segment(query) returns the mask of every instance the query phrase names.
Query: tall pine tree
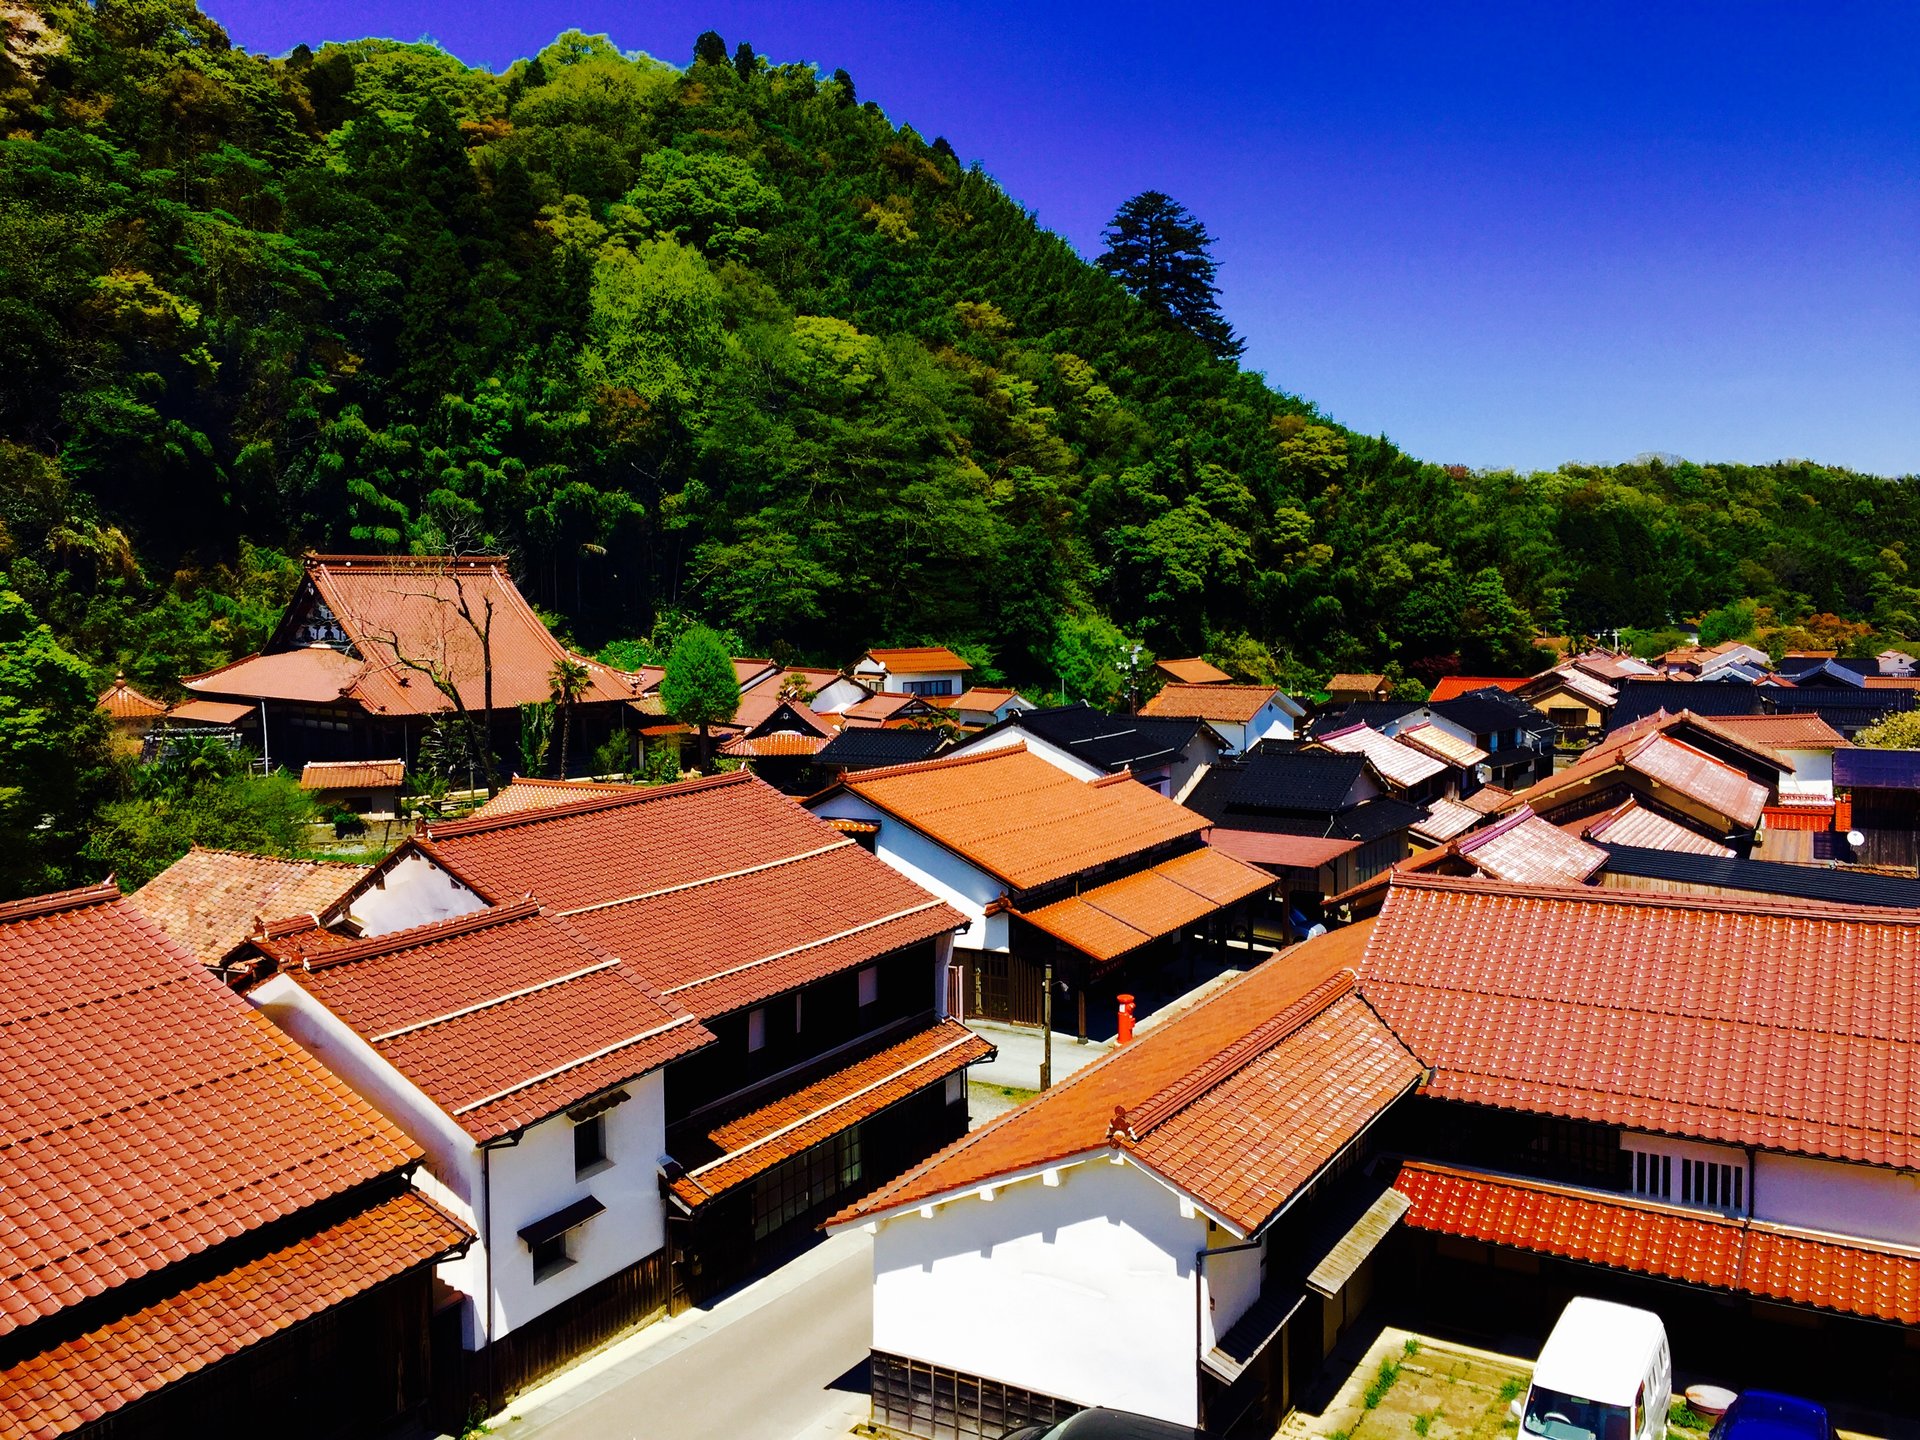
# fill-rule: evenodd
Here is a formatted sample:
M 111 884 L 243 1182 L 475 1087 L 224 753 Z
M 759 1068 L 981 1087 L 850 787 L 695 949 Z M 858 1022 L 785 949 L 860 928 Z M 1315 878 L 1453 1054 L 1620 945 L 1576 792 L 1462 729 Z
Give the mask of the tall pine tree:
M 1244 347 L 1218 308 L 1216 279 L 1217 265 L 1211 254 L 1213 240 L 1201 222 L 1187 209 L 1162 192 L 1146 190 L 1125 202 L 1102 235 L 1107 247 L 1095 263 L 1139 299 L 1200 339 L 1217 358 L 1237 360 Z

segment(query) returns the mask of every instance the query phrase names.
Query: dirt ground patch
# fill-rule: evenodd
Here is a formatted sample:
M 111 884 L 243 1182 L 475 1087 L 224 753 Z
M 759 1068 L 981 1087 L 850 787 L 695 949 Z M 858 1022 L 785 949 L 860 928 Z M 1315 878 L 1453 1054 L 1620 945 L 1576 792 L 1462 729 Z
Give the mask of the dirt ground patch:
M 1385 1329 L 1321 1415 L 1295 1414 L 1281 1432 L 1291 1440 L 1504 1440 L 1517 1434 L 1509 1406 L 1523 1392 L 1531 1367 L 1504 1357 L 1456 1348 L 1390 1328 Z

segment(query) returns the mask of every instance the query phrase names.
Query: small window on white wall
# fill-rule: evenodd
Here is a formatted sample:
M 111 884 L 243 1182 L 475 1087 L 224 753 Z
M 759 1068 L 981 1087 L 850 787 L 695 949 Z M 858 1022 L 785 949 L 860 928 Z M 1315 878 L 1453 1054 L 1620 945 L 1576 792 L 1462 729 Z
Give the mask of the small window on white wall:
M 749 1013 L 747 1019 L 747 1048 L 750 1053 L 764 1049 L 766 1042 L 765 1008 L 754 1008 Z
M 878 998 L 878 981 L 877 966 L 868 966 L 858 971 L 858 1003 L 861 1008 L 875 1003 Z

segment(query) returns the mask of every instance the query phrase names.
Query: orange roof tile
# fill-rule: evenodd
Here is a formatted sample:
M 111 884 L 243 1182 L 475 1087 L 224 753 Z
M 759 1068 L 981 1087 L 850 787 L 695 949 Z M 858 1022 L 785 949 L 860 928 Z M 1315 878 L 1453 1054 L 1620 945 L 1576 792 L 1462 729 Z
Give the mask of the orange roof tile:
M 1487 828 L 1466 835 L 1453 844 L 1454 852 L 1494 879 L 1529 884 L 1582 884 L 1607 862 L 1607 852 L 1580 840 L 1524 807 Z
M 1442 842 L 1452 840 L 1482 823 L 1485 817 L 1481 810 L 1465 802 L 1443 798 L 1428 802 L 1428 817 L 1411 827 L 1414 834 Z
M 1766 802 L 1767 790 L 1737 769 L 1659 731 L 1610 739 L 1595 747 L 1568 768 L 1558 771 L 1517 793 L 1506 802 L 1509 807 L 1528 805 L 1549 813 L 1555 797 L 1572 788 L 1615 772 L 1628 772 L 1667 787 L 1741 826 L 1757 825 Z
M 887 812 L 1020 891 L 1146 852 L 1205 830 L 1209 822 L 1124 775 L 1082 782 L 1028 751 L 1023 742 L 1009 747 L 890 768 L 851 773 L 838 786 Z
M 1208 684 L 1231 683 L 1232 675 L 1200 657 L 1157 660 L 1155 667 L 1165 673 L 1178 683 L 1187 684 Z
M 720 747 L 719 754 L 732 758 L 806 757 L 817 754 L 828 742 L 822 735 L 777 732 L 758 736 L 735 736 Z
M 493 902 L 530 892 L 546 902 L 591 942 L 626 959 L 652 986 L 703 1017 L 722 1014 L 962 926 L 965 918 L 790 799 L 745 771 L 667 786 L 643 787 L 532 812 L 430 826 L 413 843 Z
M 949 648 L 941 646 L 920 646 L 877 649 L 870 649 L 866 656 L 884 666 L 889 674 L 910 674 L 955 671 L 968 672 L 974 667 Z
M 1272 887 L 1273 877 L 1219 849 L 1204 847 L 1032 910 L 1014 912 L 1033 925 L 1097 961 L 1107 961 L 1177 931 L 1222 908 Z
M 309 791 L 397 787 L 405 781 L 405 761 L 396 759 L 385 761 L 356 761 L 308 762 L 303 769 L 299 788 Z
M 1246 1229 L 1265 1217 L 1255 1213 L 1304 1173 L 1311 1173 L 1398 1093 L 1418 1079 L 1418 1065 L 1365 1007 L 1351 1002 L 1345 971 L 1362 953 L 1371 926 L 1363 923 L 1299 945 L 1238 978 L 1193 1008 L 1148 1030 L 1035 1099 L 989 1122 L 836 1217 L 836 1223 L 899 1210 L 1108 1147 L 1118 1110 L 1130 1121 L 1136 1139 L 1123 1141 L 1149 1166 Z
M 639 787 L 625 782 L 543 779 L 515 775 L 509 784 L 472 812 L 471 819 L 490 819 L 569 804 L 583 798 L 628 795 Z
M 682 1129 L 669 1140 L 676 1159 L 687 1169 L 672 1185 L 673 1194 L 692 1210 L 745 1183 L 781 1162 L 921 1091 L 949 1075 L 993 1053 L 993 1046 L 957 1021 L 947 1020 L 897 1040 L 739 1115 L 711 1121 L 703 1119 L 691 1133 Z
M 1737 904 L 1685 896 L 1595 889 L 1547 889 L 1396 872 L 1359 969 L 1364 995 L 1415 1053 L 1435 1068 L 1430 1092 L 1441 1098 L 1879 1165 L 1920 1165 L 1920 914 L 1744 899 Z
M 1483 815 L 1496 813 L 1514 798 L 1513 793 L 1497 785 L 1487 785 L 1479 788 L 1472 794 L 1461 799 L 1459 803 L 1468 807 Z
M 133 906 L 206 965 L 219 965 L 245 943 L 257 922 L 324 912 L 370 872 L 365 866 L 274 857 L 195 847 L 128 898 Z
M 459 612 L 462 603 L 487 630 L 492 664 L 492 703 L 500 709 L 551 699 L 551 670 L 563 658 L 584 666 L 588 676 L 585 702 L 630 701 L 643 692 L 648 677 L 622 672 L 563 648 L 516 588 L 501 557 L 338 556 L 308 556 L 302 587 L 265 652 L 182 682 L 201 694 L 325 701 L 347 698 L 379 714 L 431 714 L 451 707 L 424 664 L 450 679 L 470 709 L 483 705 L 486 675 L 480 638 Z M 296 616 L 322 606 L 343 639 L 324 645 L 304 644 L 295 632 Z
M 1875 1246 L 1831 1235 L 1597 1193 L 1419 1163 L 1404 1163 L 1393 1186 L 1413 1202 L 1404 1219 L 1408 1227 L 1784 1302 L 1906 1325 L 1920 1324 L 1920 1252 Z
M 1370 694 L 1387 685 L 1385 674 L 1338 673 L 1330 676 L 1324 688 L 1330 693 L 1344 693 L 1349 692 Z
M 169 709 L 167 718 L 172 721 L 219 725 L 232 725 L 254 714 L 255 707 L 250 703 L 225 702 L 201 700 L 189 700 L 178 703 Z
M 104 1324 L 0 1370 L 0 1435 L 44 1440 L 66 1434 L 411 1270 L 448 1255 L 472 1238 L 466 1228 L 415 1192 L 405 1192 Z
M 1281 693 L 1273 686 L 1218 683 L 1197 684 L 1169 683 L 1140 708 L 1140 715 L 1239 723 L 1251 721 L 1264 706 Z
M 1816 714 L 1714 716 L 1714 723 L 1721 730 L 1771 752 L 1793 749 L 1826 749 L 1843 747 L 1849 742 L 1823 718 Z
M 1456 768 L 1466 769 L 1486 761 L 1489 752 L 1430 723 L 1421 723 L 1406 728 L 1398 732 L 1394 738 L 1400 743 L 1409 745 Z
M 1487 688 L 1494 688 L 1509 692 L 1516 690 L 1527 684 L 1532 677 L 1487 677 L 1443 676 L 1437 680 L 1429 696 L 1429 703 L 1436 703 Z
M 686 1010 L 656 993 L 629 967 L 531 900 L 346 944 L 332 943 L 280 965 L 285 973 L 358 1034 L 477 1140 L 508 1134 L 701 1047 L 714 1037 Z M 278 948 L 299 950 L 298 936 Z
M 302 1209 L 413 1165 L 421 1153 L 409 1139 L 188 954 L 108 885 L 0 906 L 0 1067 L 9 1078 L 0 1099 L 0 1330 L 2 1335 Z
M 165 713 L 167 706 L 162 702 L 153 699 L 130 686 L 123 675 L 118 675 L 113 683 L 97 697 L 96 708 L 115 719 L 142 719 L 156 717 Z
M 1630 800 L 1597 818 L 1571 822 L 1568 828 L 1588 839 L 1609 844 L 1703 855 L 1732 856 L 1735 851 Z
M 1237 830 L 1216 825 L 1207 835 L 1208 846 L 1248 863 L 1277 868 L 1315 869 L 1359 848 L 1361 841 L 1335 838 Z

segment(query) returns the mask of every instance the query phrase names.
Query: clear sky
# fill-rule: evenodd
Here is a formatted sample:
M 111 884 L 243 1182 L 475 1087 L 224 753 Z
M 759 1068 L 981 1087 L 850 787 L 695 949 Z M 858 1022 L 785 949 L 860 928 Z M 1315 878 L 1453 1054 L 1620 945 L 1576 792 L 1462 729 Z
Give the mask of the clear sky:
M 1191 207 L 1216 235 L 1224 309 L 1247 341 L 1247 363 L 1352 427 L 1386 434 L 1423 459 L 1486 466 L 1622 461 L 1646 450 L 1745 462 L 1803 456 L 1889 474 L 1920 473 L 1920 3 L 1601 3 L 1544 5 L 1007 3 L 991 0 L 837 0 L 833 3 L 653 0 L 202 0 L 241 45 L 268 52 L 369 34 L 434 39 L 467 61 L 499 69 L 573 26 L 682 64 L 706 27 L 774 58 L 848 69 L 860 95 L 930 138 L 941 134 L 1088 256 L 1113 209 L 1139 189 L 1161 188 Z

